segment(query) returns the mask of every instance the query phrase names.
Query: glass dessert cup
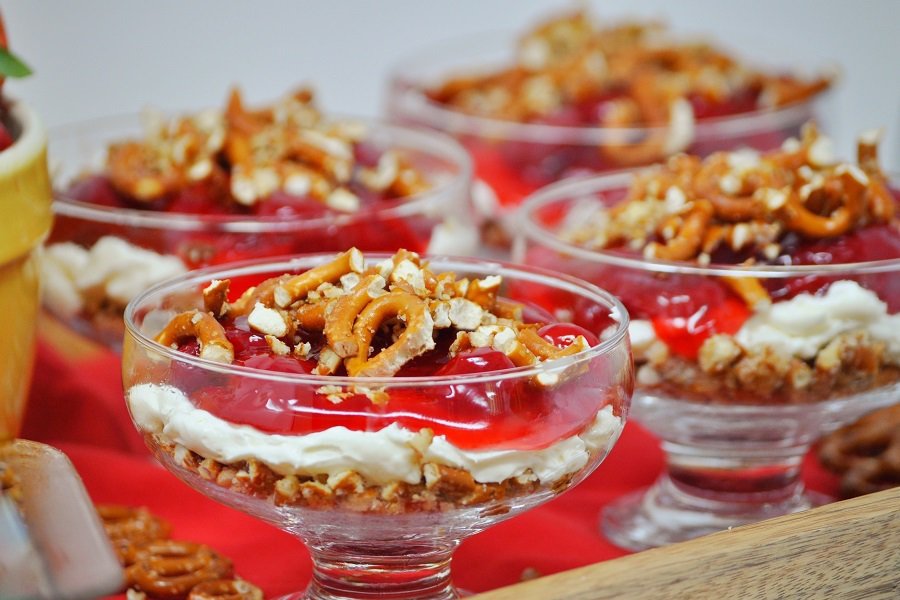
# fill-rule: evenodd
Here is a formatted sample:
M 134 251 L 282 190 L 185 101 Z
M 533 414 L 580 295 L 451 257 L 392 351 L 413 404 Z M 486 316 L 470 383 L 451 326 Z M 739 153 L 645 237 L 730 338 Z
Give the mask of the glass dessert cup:
M 514 212 L 524 199 L 542 187 L 571 176 L 615 172 L 653 163 L 678 152 L 705 156 L 717 151 L 744 147 L 765 150 L 779 147 L 785 139 L 797 136 L 803 124 L 813 118 L 823 123 L 828 112 L 826 90 L 801 101 L 770 109 L 745 110 L 732 115 L 698 116 L 687 122 L 674 121 L 668 126 L 600 127 L 574 123 L 565 115 L 536 122 L 521 122 L 468 114 L 430 99 L 425 91 L 444 82 L 448 76 L 485 73 L 513 64 L 514 48 L 510 35 L 474 35 L 422 49 L 392 69 L 386 94 L 386 111 L 390 119 L 401 124 L 430 127 L 453 136 L 468 150 L 474 160 L 476 184 L 472 197 L 480 218 L 485 222 L 485 242 L 508 246 L 514 234 Z M 647 152 L 650 140 L 665 140 L 659 152 Z
M 452 553 L 463 538 L 552 499 L 583 479 L 603 460 L 620 434 L 628 409 L 633 382 L 626 313 L 615 298 L 594 286 L 563 275 L 469 259 L 433 258 L 430 269 L 477 277 L 500 275 L 503 279 L 502 296 L 548 310 L 586 328 L 607 330 L 601 343 L 570 357 L 530 367 L 452 375 L 404 377 L 345 377 L 276 372 L 210 362 L 151 341 L 174 313 L 205 306 L 200 292 L 211 279 L 254 283 L 285 272 L 302 272 L 332 260 L 334 256 L 313 255 L 279 263 L 258 261 L 217 269 L 207 269 L 163 283 L 138 296 L 127 308 L 122 374 L 130 413 L 156 458 L 184 482 L 212 498 L 290 532 L 305 542 L 313 558 L 313 579 L 307 591 L 290 598 L 455 598 L 449 571 Z M 220 431 L 205 439 L 219 450 L 197 444 L 201 439 L 180 428 L 178 412 L 194 423 L 213 423 Z M 575 373 L 559 386 L 535 387 L 539 373 Z M 236 431 L 258 449 L 249 453 L 238 449 L 228 431 Z M 176 397 L 179 408 L 156 410 L 165 395 Z M 447 449 L 444 459 L 436 458 L 439 445 Z M 231 401 L 216 402 L 225 393 Z
M 432 186 L 424 193 L 351 212 L 322 211 L 309 215 L 276 213 L 264 215 L 170 212 L 107 205 L 109 191 L 99 190 L 97 203 L 76 199 L 68 185 L 86 173 L 101 173 L 106 148 L 111 142 L 140 137 L 141 125 L 138 114 L 91 121 L 56 130 L 51 136 L 50 154 L 55 164 L 55 225 L 47 242 L 48 252 L 42 266 L 45 289 L 44 305 L 50 313 L 76 330 L 117 350 L 121 344 L 123 329 L 121 321 L 123 308 L 134 295 L 162 280 L 198 267 L 250 259 L 342 249 L 349 246 L 375 251 L 388 251 L 403 247 L 414 251 L 466 255 L 475 252 L 478 237 L 470 216 L 471 161 L 463 149 L 453 140 L 434 132 L 421 132 L 371 121 L 353 120 L 366 128 L 365 141 L 378 150 L 396 150 L 426 177 Z M 71 243 L 83 249 L 74 263 Z
M 828 257 L 855 256 L 872 260 L 825 264 L 744 266 L 646 260 L 624 250 L 595 250 L 569 242 L 563 232 L 599 205 L 609 207 L 624 199 L 632 174 L 618 174 L 559 183 L 537 193 L 524 204 L 520 213 L 522 234 L 515 242 L 514 257 L 531 265 L 575 274 L 607 289 L 621 299 L 631 315 L 630 333 L 637 369 L 633 416 L 660 439 L 667 468 L 654 485 L 604 508 L 601 527 L 608 540 L 633 551 L 664 545 L 819 505 L 833 499 L 803 488 L 801 462 L 813 443 L 826 433 L 877 408 L 896 402 L 900 390 L 900 363 L 897 359 L 900 319 L 900 232 L 888 225 L 865 229 L 842 240 L 832 251 L 814 244 L 807 252 L 829 252 Z M 732 291 L 753 280 L 760 282 L 772 297 L 772 305 L 751 311 Z M 783 333 L 769 336 L 761 346 L 760 325 Z M 817 354 L 801 348 L 811 343 L 819 347 Z
M 39 280 L 38 257 L 40 245 L 50 229 L 52 221 L 50 184 L 46 161 L 47 136 L 44 127 L 36 115 L 24 104 L 12 102 L 9 113 L 19 130 L 13 144 L 0 152 L 0 211 L 4 216 L 0 225 L 0 308 L 0 328 L 8 338 L 0 351 L 0 443 L 15 439 L 19 433 L 31 378 L 39 298 Z

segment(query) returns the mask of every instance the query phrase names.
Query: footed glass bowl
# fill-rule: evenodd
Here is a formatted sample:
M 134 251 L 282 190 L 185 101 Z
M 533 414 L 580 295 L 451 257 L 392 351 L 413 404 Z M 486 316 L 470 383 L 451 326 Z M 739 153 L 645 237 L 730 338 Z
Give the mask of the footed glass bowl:
M 666 456 L 666 470 L 652 487 L 608 506 L 603 513 L 603 532 L 612 542 L 634 551 L 663 545 L 823 504 L 831 499 L 804 489 L 800 476 L 802 458 L 821 435 L 878 407 L 896 402 L 900 394 L 900 236 L 895 225 L 871 226 L 835 241 L 824 240 L 795 248 L 797 262 L 814 259 L 823 264 L 743 266 L 645 260 L 626 250 L 593 250 L 570 242 L 566 232 L 590 219 L 595 209 L 614 205 L 624 197 L 632 175 L 620 174 L 560 183 L 537 193 L 521 207 L 521 234 L 513 255 L 531 265 L 575 274 L 604 287 L 621 299 L 631 314 L 630 333 L 637 368 L 634 418 L 659 438 Z M 762 285 L 772 302 L 750 309 L 734 291 Z
M 463 149 L 453 140 L 436 132 L 421 132 L 371 121 L 352 120 L 365 128 L 364 144 L 374 152 L 397 151 L 425 176 L 432 188 L 415 196 L 384 202 L 349 213 L 326 210 L 318 203 L 306 201 L 306 206 L 287 212 L 276 207 L 270 214 L 195 213 L 126 208 L 111 204 L 112 188 L 98 177 L 83 179 L 85 174 L 102 175 L 105 152 L 111 142 L 142 137 L 140 117 L 133 115 L 91 121 L 59 129 L 51 134 L 50 157 L 55 165 L 55 224 L 47 243 L 47 253 L 43 261 L 44 305 L 54 315 L 78 331 L 117 349 L 122 341 L 122 312 L 129 299 L 157 282 L 198 267 L 272 256 L 341 250 L 351 246 L 373 251 L 392 251 L 402 247 L 413 251 L 465 255 L 474 254 L 478 242 L 470 211 L 471 161 Z M 203 194 L 189 189 L 178 198 L 187 205 L 202 203 Z M 281 204 L 292 205 L 288 195 Z
M 158 460 L 188 485 L 217 500 L 294 534 L 307 545 L 313 560 L 313 578 L 307 590 L 291 598 L 456 598 L 450 579 L 450 559 L 461 539 L 554 498 L 582 480 L 603 460 L 619 436 L 627 415 L 634 381 L 625 313 L 620 303 L 604 291 L 568 276 L 477 260 L 433 258 L 429 267 L 435 271 L 478 277 L 500 275 L 503 279 L 501 294 L 603 334 L 600 344 L 567 358 L 530 367 L 426 377 L 358 378 L 278 372 L 207 361 L 154 342 L 153 337 L 175 312 L 204 306 L 200 292 L 212 278 L 250 285 L 277 274 L 302 272 L 334 258 L 316 255 L 278 263 L 261 261 L 201 271 L 161 284 L 138 296 L 127 308 L 123 361 L 124 388 L 131 416 Z M 555 385 L 542 384 L 543 375 L 560 375 Z
M 802 125 L 811 119 L 823 120 L 823 104 L 828 93 L 818 93 L 805 100 L 773 109 L 743 110 L 734 114 L 699 116 L 686 123 L 674 120 L 670 126 L 616 127 L 587 126 L 575 122 L 567 112 L 540 122 L 519 122 L 467 114 L 432 100 L 425 91 L 453 76 L 484 73 L 513 64 L 515 47 L 512 36 L 493 33 L 448 41 L 419 50 L 393 67 L 386 92 L 386 112 L 391 119 L 402 124 L 428 127 L 453 136 L 468 150 L 474 160 L 476 183 L 473 197 L 488 243 L 507 246 L 515 235 L 514 212 L 525 198 L 542 187 L 570 176 L 619 171 L 653 163 L 679 151 L 704 156 L 717 151 L 746 147 L 765 151 L 777 148 L 788 138 L 797 136 Z M 651 151 L 651 146 L 661 140 L 659 151 Z

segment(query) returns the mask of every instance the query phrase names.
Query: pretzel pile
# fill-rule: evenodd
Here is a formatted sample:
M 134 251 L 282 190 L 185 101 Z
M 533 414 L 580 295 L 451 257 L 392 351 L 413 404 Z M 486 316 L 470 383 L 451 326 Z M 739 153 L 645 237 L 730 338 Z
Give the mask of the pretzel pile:
M 811 122 L 803 127 L 802 140 L 789 139 L 781 149 L 760 155 L 752 151 L 718 152 L 704 159 L 687 155 L 672 156 L 664 165 L 637 175 L 625 200 L 603 216 L 603 222 L 570 231 L 570 239 L 595 249 L 625 244 L 634 249 L 642 249 L 645 257 L 651 259 L 708 262 L 711 254 L 724 245 L 758 259 L 775 259 L 781 249 L 777 241 L 790 231 L 807 238 L 835 237 L 869 224 L 891 222 L 894 218 L 895 204 L 877 160 L 878 135 L 869 132 L 858 139 L 858 165 L 836 162 L 830 154 L 830 141 L 819 133 Z
M 645 258 L 708 264 L 717 251 L 725 249 L 745 258 L 745 263 L 772 262 L 782 253 L 780 242 L 789 232 L 808 239 L 836 237 L 868 225 L 895 222 L 895 202 L 877 160 L 878 134 L 870 131 L 858 139 L 857 164 L 838 162 L 831 156 L 830 143 L 811 122 L 804 126 L 801 140 L 789 139 L 781 149 L 760 155 L 752 151 L 718 152 L 704 159 L 687 155 L 675 155 L 663 165 L 637 175 L 625 199 L 611 209 L 584 219 L 582 214 L 564 234 L 572 242 L 595 249 L 621 246 L 642 251 Z M 751 306 L 768 299 L 759 283 L 750 277 L 730 280 Z
M 129 600 L 210 600 L 214 598 L 229 598 L 235 600 L 262 600 L 263 595 L 260 589 L 244 580 L 235 578 L 231 561 L 209 547 L 201 544 L 170 539 L 170 524 L 146 509 L 117 505 L 97 505 L 97 510 L 109 538 L 125 571 L 125 577 L 128 588 L 127 596 Z
M 841 492 L 844 497 L 852 497 L 887 489 L 900 485 L 900 404 L 879 409 L 826 435 L 821 442 L 819 449 L 819 458 L 825 467 L 841 476 Z
M 534 365 L 577 353 L 590 347 L 583 335 L 564 348 L 559 348 L 536 333 L 539 325 L 522 323 L 522 306 L 498 296 L 502 280 L 498 275 L 480 279 L 458 278 L 453 272 L 434 273 L 417 254 L 404 250 L 376 265 L 367 266 L 362 253 L 353 248 L 337 256 L 334 260 L 297 275 L 285 275 L 268 279 L 243 293 L 235 302 L 228 302 L 229 280 L 215 280 L 203 292 L 206 311 L 192 310 L 176 315 L 154 339 L 172 348 L 187 337 L 199 340 L 200 357 L 228 364 L 234 360 L 234 350 L 220 321 L 245 316 L 251 329 L 265 336 L 273 354 L 308 358 L 317 353 L 316 375 L 346 374 L 355 377 L 392 377 L 408 362 L 435 347 L 435 335 L 442 330 L 456 330 L 456 338 L 450 348 L 452 355 L 470 348 L 490 347 L 505 353 L 516 366 Z M 298 333 L 321 332 L 325 345 L 314 350 Z M 547 372 L 536 376 L 535 383 L 546 386 L 560 382 L 560 374 Z
M 661 23 L 626 23 L 609 27 L 599 27 L 584 10 L 551 19 L 539 25 L 520 39 L 513 67 L 483 75 L 453 78 L 426 93 L 433 100 L 467 113 L 520 122 L 535 121 L 564 107 L 580 105 L 593 99 L 614 96 L 610 109 L 598 116 L 598 122 L 586 125 L 614 128 L 657 126 L 643 138 L 635 142 L 626 138 L 604 145 L 599 149 L 607 158 L 621 165 L 645 164 L 683 149 L 691 139 L 670 134 L 677 126 L 689 132 L 693 122 L 693 111 L 687 97 L 699 97 L 713 103 L 722 102 L 737 93 L 748 92 L 757 95 L 760 108 L 783 106 L 815 95 L 830 86 L 830 79 L 818 78 L 808 81 L 786 76 L 774 76 L 746 68 L 722 51 L 704 43 L 682 43 L 670 39 Z
M 149 204 L 188 186 L 201 182 L 212 187 L 224 202 L 249 207 L 263 201 L 277 191 L 318 200 L 335 211 L 354 212 L 360 208 L 360 197 L 352 190 L 355 186 L 393 198 L 407 197 L 428 189 L 429 185 L 422 173 L 411 165 L 398 150 L 384 151 L 373 166 L 360 165 L 356 153 L 357 145 L 365 135 L 365 127 L 358 123 L 326 120 L 315 105 L 313 91 L 302 88 L 271 106 L 255 110 L 247 109 L 238 89 L 232 90 L 224 111 L 211 110 L 167 121 L 158 115 L 148 116 L 146 139 L 112 144 L 108 149 L 107 174 L 116 189 L 135 201 Z

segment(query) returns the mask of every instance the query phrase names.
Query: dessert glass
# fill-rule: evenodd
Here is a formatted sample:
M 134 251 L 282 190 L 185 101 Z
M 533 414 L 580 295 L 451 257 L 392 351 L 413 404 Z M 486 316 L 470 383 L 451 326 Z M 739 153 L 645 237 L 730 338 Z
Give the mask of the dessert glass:
M 533 195 L 520 210 L 521 235 L 515 242 L 514 257 L 531 265 L 579 275 L 618 296 L 631 314 L 630 332 L 637 370 L 633 416 L 660 439 L 667 466 L 653 486 L 618 500 L 603 510 L 602 529 L 608 540 L 633 551 L 664 545 L 819 505 L 833 499 L 805 488 L 801 479 L 802 460 L 813 443 L 822 435 L 878 407 L 896 402 L 900 389 L 900 361 L 896 360 L 900 326 L 900 231 L 883 229 L 867 242 L 868 246 L 888 244 L 890 258 L 860 262 L 783 266 L 744 266 L 647 260 L 622 251 L 589 249 L 566 240 L 563 231 L 593 208 L 613 206 L 624 198 L 633 175 L 625 173 L 561 182 Z M 803 296 L 803 290 L 818 291 L 826 283 L 855 295 L 840 309 L 833 295 L 830 307 L 842 313 L 830 317 L 866 325 L 879 319 L 893 363 L 871 371 L 873 357 L 863 348 L 833 346 L 830 366 L 823 351 L 810 371 L 795 360 L 757 354 L 758 364 L 743 363 L 744 372 L 703 370 L 698 359 L 683 358 L 674 349 L 661 356 L 656 332 L 667 325 L 689 334 L 672 333 L 665 342 L 691 350 L 691 335 L 711 327 L 728 330 L 730 318 L 747 310 L 723 282 L 727 277 L 738 284 L 755 279 L 771 292 L 775 309 L 788 296 Z M 783 319 L 794 321 L 796 336 L 781 339 L 782 347 L 801 344 L 823 312 L 811 303 Z M 831 373 L 829 378 L 817 378 L 818 369 Z
M 468 255 L 475 251 L 478 237 L 471 223 L 469 204 L 472 161 L 454 140 L 434 132 L 424 132 L 368 121 L 357 121 L 366 128 L 365 141 L 380 150 L 396 149 L 426 176 L 432 188 L 415 196 L 350 213 L 330 212 L 311 217 L 278 215 L 194 214 L 113 207 L 76 200 L 66 191 L 71 181 L 85 173 L 101 173 L 106 147 L 112 142 L 140 137 L 142 129 L 137 114 L 91 121 L 56 130 L 51 136 L 50 155 L 58 167 L 54 170 L 56 222 L 47 244 L 49 254 L 68 251 L 58 244 L 73 243 L 92 252 L 89 266 L 77 269 L 57 260 L 59 267 L 44 259 L 42 266 L 45 287 L 44 305 L 51 313 L 77 331 L 118 350 L 123 336 L 121 313 L 130 298 L 155 283 L 197 267 L 271 256 L 339 250 L 353 245 L 364 250 L 387 251 L 404 247 L 413 251 Z
M 490 34 L 449 41 L 416 51 L 414 55 L 398 63 L 391 71 L 386 97 L 386 112 L 392 120 L 403 124 L 429 127 L 453 136 L 468 150 L 474 160 L 476 184 L 473 195 L 476 209 L 485 226 L 485 241 L 507 246 L 513 235 L 513 214 L 524 198 L 540 188 L 569 176 L 618 171 L 662 160 L 667 154 L 648 154 L 645 159 L 613 160 L 609 155 L 622 154 L 636 157 L 643 140 L 666 138 L 673 140 L 669 154 L 681 152 L 704 156 L 717 151 L 744 147 L 766 150 L 776 148 L 785 140 L 798 134 L 803 124 L 812 118 L 822 122 L 828 107 L 823 106 L 828 92 L 817 93 L 801 101 L 775 108 L 698 118 L 682 132 L 679 127 L 653 126 L 606 127 L 567 123 L 565 117 L 537 122 L 519 122 L 464 113 L 430 99 L 425 91 L 443 82 L 448 76 L 485 73 L 513 64 L 514 46 L 509 35 Z M 676 137 L 687 143 L 673 143 Z
M 14 103 L 9 113 L 20 129 L 14 143 L 0 153 L 0 212 L 4 217 L 0 222 L 0 327 L 7 339 L 0 351 L 0 442 L 8 441 L 18 436 L 31 377 L 39 300 L 39 279 L 38 258 L 39 246 L 48 233 L 52 222 L 50 181 L 46 161 L 47 136 L 44 128 L 37 116 L 22 103 Z
M 286 272 L 301 272 L 334 259 L 334 255 L 312 255 L 278 263 L 258 261 L 217 269 L 206 269 L 159 285 L 137 297 L 127 308 L 122 373 L 131 415 L 157 459 L 183 481 L 216 500 L 268 522 L 297 536 L 306 544 L 313 558 L 313 579 L 306 592 L 290 598 L 457 598 L 450 582 L 450 558 L 461 540 L 498 522 L 550 500 L 583 479 L 603 460 L 617 439 L 627 414 L 633 383 L 626 314 L 617 300 L 599 288 L 567 276 L 473 259 L 433 258 L 429 268 L 477 277 L 499 275 L 505 280 L 501 295 L 554 311 L 587 328 L 602 324 L 607 333 L 599 345 L 564 359 L 536 366 L 449 376 L 411 377 L 327 377 L 260 370 L 202 360 L 151 340 L 174 313 L 204 306 L 200 291 L 211 279 L 253 282 Z M 212 396 L 238 390 L 230 410 L 242 402 L 246 417 L 280 435 L 243 425 L 238 431 L 266 446 L 309 441 L 308 434 L 363 436 L 363 444 L 324 442 L 291 454 L 298 460 L 310 460 L 309 474 L 349 460 L 366 480 L 353 484 L 346 470 L 315 478 L 289 475 L 277 465 L 261 464 L 246 453 L 238 458 L 239 465 L 219 463 L 185 447 L 193 443 L 184 437 L 175 442 L 177 412 L 219 422 L 222 413 L 191 410 Z M 381 448 L 378 435 L 429 431 L 461 447 L 462 461 L 452 471 L 462 479 L 444 478 L 444 467 L 432 463 L 428 483 L 418 471 L 436 442 L 413 451 L 404 445 Z M 148 405 L 138 398 L 163 387 L 181 399 L 181 409 L 148 418 Z M 572 369 L 576 378 L 558 387 L 533 388 L 537 374 Z M 384 475 L 409 459 L 420 463 L 413 478 L 398 482 L 396 475 Z M 529 461 L 538 477 L 505 471 L 504 463 Z M 561 444 L 571 445 L 572 453 L 539 466 Z M 362 393 L 376 390 L 387 401 L 372 402 Z M 337 402 L 324 396 L 351 389 L 352 393 Z M 298 484 L 304 490 L 284 500 L 285 489 Z M 496 471 L 494 476 L 476 474 L 479 469 Z

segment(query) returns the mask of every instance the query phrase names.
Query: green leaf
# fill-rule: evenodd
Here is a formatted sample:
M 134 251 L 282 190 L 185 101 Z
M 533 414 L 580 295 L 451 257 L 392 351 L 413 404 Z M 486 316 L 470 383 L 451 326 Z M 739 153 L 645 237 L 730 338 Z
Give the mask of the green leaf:
M 0 47 L 0 76 L 19 78 L 25 77 L 32 74 L 31 69 L 17 57 L 6 49 Z

